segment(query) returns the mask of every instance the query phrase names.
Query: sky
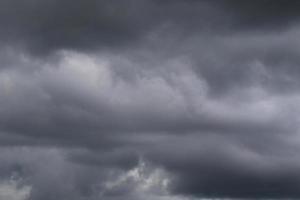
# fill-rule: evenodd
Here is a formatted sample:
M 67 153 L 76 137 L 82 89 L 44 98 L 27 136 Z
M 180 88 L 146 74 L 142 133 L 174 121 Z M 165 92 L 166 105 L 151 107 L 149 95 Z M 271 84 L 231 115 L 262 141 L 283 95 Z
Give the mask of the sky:
M 296 0 L 80 0 L 0 0 L 0 200 L 169 200 L 300 199 L 300 1 Z

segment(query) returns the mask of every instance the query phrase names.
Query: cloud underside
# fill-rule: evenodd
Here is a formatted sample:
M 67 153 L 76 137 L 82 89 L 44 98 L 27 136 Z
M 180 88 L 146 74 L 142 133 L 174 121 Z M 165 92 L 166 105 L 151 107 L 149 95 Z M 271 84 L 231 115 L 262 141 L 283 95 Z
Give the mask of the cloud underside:
M 77 200 L 124 200 L 129 199 L 164 200 L 225 199 L 277 199 L 300 198 L 299 126 L 300 96 L 299 88 L 300 84 L 300 53 L 299 1 L 254 1 L 242 3 L 234 0 L 208 1 L 179 0 L 171 1 L 144 0 L 108 1 L 31 0 L 22 2 L 11 0 L 0 0 L 0 198 L 20 200 L 52 200 L 56 199 Z

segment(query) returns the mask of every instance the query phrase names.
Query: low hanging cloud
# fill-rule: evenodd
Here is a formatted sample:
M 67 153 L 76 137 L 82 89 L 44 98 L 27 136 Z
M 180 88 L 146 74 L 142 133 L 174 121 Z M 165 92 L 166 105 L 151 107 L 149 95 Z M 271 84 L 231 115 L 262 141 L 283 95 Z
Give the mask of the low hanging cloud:
M 299 126 L 300 112 L 299 71 L 299 16 L 296 11 L 299 6 L 298 1 L 254 1 L 242 3 L 234 0 L 210 1 L 181 1 L 131 0 L 122 2 L 112 1 L 31 1 L 22 2 L 1 0 L 0 5 L 0 44 L 0 172 L 0 199 L 31 200 L 55 200 L 59 199 L 74 200 L 116 200 L 120 199 L 173 200 L 223 199 L 296 199 L 300 197 Z
M 20 200 L 26 200 L 28 199 L 30 195 L 31 187 L 29 186 L 24 186 L 20 188 L 18 188 L 17 183 L 18 185 L 17 181 L 11 180 L 10 181 L 4 182 L 0 184 L 0 198 L 3 199 Z

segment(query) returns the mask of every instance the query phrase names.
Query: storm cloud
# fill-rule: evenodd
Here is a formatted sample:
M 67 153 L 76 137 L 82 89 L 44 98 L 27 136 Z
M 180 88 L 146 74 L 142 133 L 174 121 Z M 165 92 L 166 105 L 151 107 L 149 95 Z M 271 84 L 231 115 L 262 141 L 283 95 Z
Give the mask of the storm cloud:
M 141 200 L 254 199 L 300 199 L 300 137 L 299 133 L 300 111 L 300 45 L 299 2 L 278 0 L 245 1 L 225 0 L 216 1 L 174 0 L 127 0 L 123 1 L 43 0 L 0 0 L 0 199 L 25 200 Z

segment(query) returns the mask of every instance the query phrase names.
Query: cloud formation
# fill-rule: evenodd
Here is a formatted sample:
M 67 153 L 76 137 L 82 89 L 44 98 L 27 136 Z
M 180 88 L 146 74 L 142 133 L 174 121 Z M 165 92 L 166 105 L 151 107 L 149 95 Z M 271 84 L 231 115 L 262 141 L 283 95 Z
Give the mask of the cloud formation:
M 251 1 L 242 3 L 234 0 L 210 1 L 179 0 L 171 1 L 144 0 L 114 1 L 50 1 L 46 0 L 38 1 L 32 0 L 21 2 L 13 0 L 0 0 L 0 164 L 0 197 L 21 200 L 55 200 L 59 199 L 74 200 L 107 200 L 130 199 L 163 200 L 226 199 L 270 199 L 300 198 L 299 126 L 300 112 L 299 71 L 299 26 L 298 1 Z

